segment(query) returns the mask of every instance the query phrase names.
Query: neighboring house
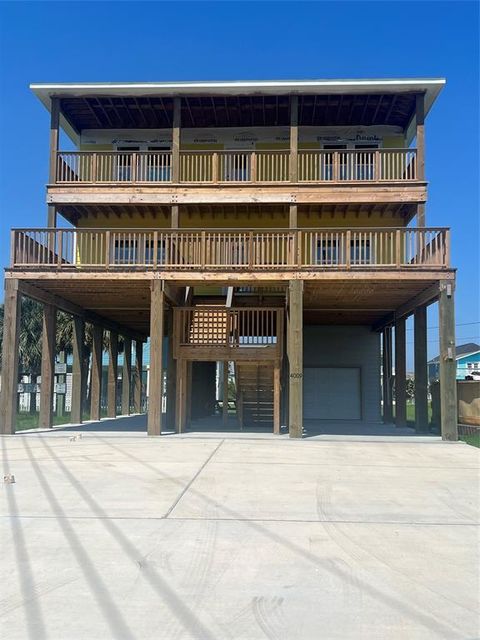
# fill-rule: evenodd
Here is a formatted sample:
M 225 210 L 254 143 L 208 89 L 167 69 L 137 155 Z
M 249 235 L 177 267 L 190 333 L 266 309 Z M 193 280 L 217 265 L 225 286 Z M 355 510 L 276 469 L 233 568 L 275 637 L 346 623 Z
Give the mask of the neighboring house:
M 233 375 L 237 395 L 236 417 L 240 426 L 268 426 L 277 434 L 284 425 L 292 437 L 301 437 L 304 420 L 392 421 L 392 368 L 396 368 L 396 425 L 406 426 L 406 374 L 405 319 L 415 313 L 417 395 L 415 401 L 417 428 L 427 428 L 426 306 L 439 300 L 445 406 L 442 428 L 444 438 L 456 438 L 456 416 L 447 400 L 455 379 L 452 355 L 455 272 L 449 261 L 449 229 L 426 225 L 425 119 L 446 82 L 442 79 L 369 79 L 229 82 L 34 84 L 31 91 L 51 113 L 47 228 L 13 229 L 11 265 L 6 271 L 4 363 L 1 428 L 6 432 L 15 431 L 18 296 L 30 296 L 44 303 L 43 375 L 41 388 L 40 425 L 52 424 L 53 366 L 52 334 L 56 308 L 75 316 L 75 345 L 81 345 L 85 321 L 94 325 L 94 345 L 91 369 L 91 417 L 100 417 L 103 331 L 110 333 L 107 397 L 109 416 L 116 416 L 118 393 L 122 394 L 122 413 L 142 406 L 142 392 L 132 369 L 142 366 L 144 342 L 150 337 L 148 434 L 157 435 L 166 427 L 184 431 L 194 418 L 209 415 L 215 405 L 216 380 L 226 389 Z M 72 362 L 72 418 L 79 420 L 85 375 L 77 348 Z M 118 335 L 135 344 L 135 357 L 125 363 L 122 389 L 118 390 Z M 71 139 L 75 150 L 59 149 L 60 129 Z M 162 416 L 162 383 L 166 369 L 167 417 Z M 38 225 L 44 224 L 39 202 Z
M 480 372 L 480 345 L 473 343 L 468 343 L 456 347 L 456 353 L 455 357 L 456 361 L 456 380 L 464 380 L 467 376 L 471 376 L 474 371 Z M 429 379 L 430 381 L 439 379 L 439 355 L 428 362 L 428 367 Z

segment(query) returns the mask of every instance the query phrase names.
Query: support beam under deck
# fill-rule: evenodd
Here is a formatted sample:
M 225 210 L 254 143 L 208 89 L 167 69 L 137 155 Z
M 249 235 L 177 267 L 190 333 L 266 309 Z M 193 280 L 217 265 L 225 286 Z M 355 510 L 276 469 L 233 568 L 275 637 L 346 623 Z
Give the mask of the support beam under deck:
M 428 417 L 428 380 L 427 349 L 427 311 L 425 306 L 416 309 L 414 316 L 414 361 L 415 383 L 415 427 L 418 432 L 427 432 L 429 420 Z
M 444 440 L 458 441 L 457 391 L 456 382 L 456 367 L 454 301 L 454 288 L 452 284 L 442 284 L 440 288 L 439 305 L 439 327 L 440 349 L 439 361 L 440 377 L 441 421 L 441 433 Z
M 15 434 L 16 422 L 18 376 L 18 356 L 21 309 L 21 297 L 18 287 L 18 280 L 5 280 L 4 314 L 2 364 L 2 384 L 0 400 L 0 433 L 5 434 Z
M 407 423 L 406 414 L 406 404 L 407 400 L 406 387 L 406 321 L 404 317 L 396 321 L 395 326 L 395 423 L 397 427 L 402 428 L 406 427 Z
M 294 280 L 289 282 L 288 338 L 289 380 L 289 435 L 293 438 L 301 438 L 303 431 L 303 280 Z
M 164 315 L 164 305 L 165 295 L 162 288 L 162 280 L 153 280 L 151 286 L 150 338 L 150 367 L 149 390 L 148 415 L 147 425 L 148 435 L 156 436 L 161 434 L 162 428 L 163 355 Z
M 42 343 L 41 376 L 39 426 L 41 428 L 50 428 L 53 424 L 53 406 L 54 384 L 56 341 L 56 309 L 53 305 L 45 304 L 43 310 Z

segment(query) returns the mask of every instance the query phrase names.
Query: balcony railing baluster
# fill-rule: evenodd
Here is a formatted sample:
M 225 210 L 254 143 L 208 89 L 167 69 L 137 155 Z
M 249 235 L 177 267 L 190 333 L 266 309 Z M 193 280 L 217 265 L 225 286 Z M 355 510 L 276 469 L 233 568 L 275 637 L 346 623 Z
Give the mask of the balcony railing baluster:
M 302 150 L 298 152 L 298 181 L 320 183 L 370 182 L 375 183 L 417 181 L 417 158 L 416 149 L 333 150 L 313 150 Z M 79 184 L 83 183 L 106 184 L 116 184 L 171 183 L 173 174 L 172 155 L 169 151 L 130 152 L 106 151 L 97 152 L 81 151 L 57 151 L 56 184 Z M 215 183 L 244 183 L 261 184 L 289 182 L 290 155 L 288 150 L 226 151 L 184 151 L 179 154 L 179 180 L 181 184 Z
M 176 269 L 261 271 L 290 269 L 391 268 L 449 267 L 449 231 L 444 228 L 413 228 L 309 229 L 277 231 L 256 229 L 188 230 L 123 229 L 17 229 L 12 231 L 12 268 L 39 267 L 59 270 L 85 268 L 128 270 L 134 268 L 175 270 Z

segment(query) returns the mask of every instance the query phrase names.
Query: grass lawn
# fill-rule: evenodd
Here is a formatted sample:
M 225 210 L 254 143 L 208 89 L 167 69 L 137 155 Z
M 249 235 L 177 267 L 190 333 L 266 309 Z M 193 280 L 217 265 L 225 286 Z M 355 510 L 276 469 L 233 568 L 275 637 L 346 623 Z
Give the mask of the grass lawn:
M 459 435 L 459 439 L 463 441 L 472 446 L 474 446 L 480 448 L 480 430 L 478 430 L 476 434 L 471 434 Z
M 407 420 L 407 426 L 415 429 L 415 404 L 413 403 L 407 402 L 406 414 Z M 429 427 L 431 432 L 437 432 L 438 430 L 437 426 L 432 423 L 432 411 L 431 402 L 428 405 L 428 411 Z
M 16 430 L 18 431 L 38 428 L 39 412 L 34 413 L 17 413 L 16 422 Z M 57 426 L 70 423 L 71 416 L 70 412 L 65 412 L 63 416 L 53 416 L 53 425 Z M 89 413 L 84 413 L 83 418 L 85 421 L 90 419 Z M 102 409 L 101 414 L 102 417 L 106 417 L 106 409 Z

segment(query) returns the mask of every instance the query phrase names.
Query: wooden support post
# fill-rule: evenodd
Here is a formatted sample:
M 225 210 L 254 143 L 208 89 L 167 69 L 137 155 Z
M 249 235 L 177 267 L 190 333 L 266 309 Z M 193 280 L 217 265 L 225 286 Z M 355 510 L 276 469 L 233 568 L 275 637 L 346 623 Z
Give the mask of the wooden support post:
M 177 205 L 172 205 L 171 210 L 171 228 L 174 229 L 178 229 L 179 227 L 179 206 Z
M 56 180 L 56 174 L 57 156 L 59 141 L 60 106 L 60 99 L 57 97 L 52 97 L 51 102 L 50 136 L 50 148 L 49 171 L 49 184 L 54 184 Z
M 415 400 L 415 425 L 416 431 L 423 432 L 427 432 L 429 423 L 428 412 L 428 385 L 427 344 L 427 308 L 424 306 L 416 309 L 414 313 L 414 362 L 415 390 L 414 394 Z
M 387 327 L 383 330 L 382 351 L 382 377 L 383 383 L 382 387 L 383 395 L 383 421 L 386 423 L 391 423 L 393 419 L 392 394 L 391 382 L 392 372 L 392 331 L 391 327 Z
M 176 427 L 175 431 L 182 434 L 185 430 L 186 417 L 185 415 L 186 403 L 186 361 L 183 359 L 177 359 L 176 366 Z
M 149 389 L 148 416 L 147 425 L 148 435 L 156 436 L 161 434 L 162 422 L 163 369 L 163 346 L 164 324 L 164 294 L 161 280 L 153 280 L 151 287 L 150 331 L 150 366 Z
M 65 409 L 66 389 L 66 375 L 60 372 L 57 376 L 57 382 L 60 387 L 60 384 L 65 391 L 63 393 L 59 392 L 56 393 L 56 417 L 63 417 Z M 65 365 L 66 369 L 66 355 L 64 350 L 61 350 L 58 356 L 58 364 Z
M 424 122 L 425 108 L 424 104 L 425 100 L 425 94 L 416 94 L 416 137 L 417 159 L 417 180 L 425 180 L 425 141 Z
M 303 280 L 291 280 L 289 283 L 289 310 L 288 333 L 289 381 L 289 437 L 301 438 L 303 430 Z
M 243 430 L 244 424 L 243 396 L 243 391 L 237 389 L 237 407 L 236 405 L 237 418 L 240 430 Z M 237 383 L 238 385 L 238 380 Z
M 94 324 L 93 329 L 92 361 L 91 368 L 91 392 L 90 390 L 91 401 L 90 418 L 95 421 L 101 419 L 101 396 L 102 374 L 103 337 L 103 329 L 100 325 Z
M 85 332 L 85 322 L 80 316 L 73 316 L 73 354 L 72 371 L 71 414 L 71 422 L 75 424 L 80 424 L 83 418 L 82 414 L 84 401 L 85 379 L 83 364 Z
M 426 226 L 425 205 L 426 204 L 421 203 L 417 205 L 416 223 L 418 228 L 423 228 Z
M 176 374 L 176 361 L 174 358 L 174 324 L 173 309 L 170 309 L 168 313 L 168 325 L 167 329 L 168 335 L 167 371 L 167 397 L 166 409 L 167 411 L 166 422 L 168 430 L 174 430 L 175 420 L 175 396 Z
M 180 167 L 180 137 L 181 115 L 181 98 L 176 96 L 173 100 L 173 119 L 172 142 L 172 183 L 177 183 L 181 180 Z
M 456 379 L 456 358 L 455 335 L 454 302 L 454 283 L 442 283 L 440 287 L 439 306 L 439 328 L 440 346 L 439 367 L 440 371 L 441 427 L 442 440 L 458 440 L 457 394 Z
M 141 413 L 142 409 L 142 391 L 143 363 L 143 344 L 141 341 L 137 340 L 135 345 L 136 349 L 135 364 L 134 387 L 134 409 L 135 413 Z
M 131 338 L 124 337 L 124 348 L 122 374 L 122 415 L 130 415 L 131 382 L 132 342 Z
M 275 362 L 273 372 L 273 430 L 274 434 L 280 434 L 280 424 L 281 394 L 280 377 L 281 371 L 280 366 L 280 362 Z
M 18 280 L 6 279 L 5 284 L 4 313 L 3 329 L 1 393 L 0 416 L 0 433 L 5 434 L 11 434 L 15 433 L 18 390 L 18 355 L 21 309 L 21 296 L 18 290 Z
M 49 166 L 49 184 L 53 184 L 56 182 L 57 162 L 57 156 L 59 141 L 60 104 L 60 100 L 56 97 L 51 97 L 51 104 L 50 137 Z M 47 226 L 50 228 L 55 228 L 57 223 L 57 213 L 55 205 L 47 205 Z
M 298 226 L 298 205 L 292 203 L 289 207 L 289 228 L 292 229 L 296 229 Z
M 118 333 L 110 331 L 109 336 L 109 346 L 108 350 L 109 356 L 107 386 L 107 416 L 110 418 L 115 418 L 117 413 L 117 388 L 118 366 Z
M 56 308 L 50 304 L 44 304 L 43 311 L 42 342 L 41 375 L 39 428 L 50 428 L 53 424 L 53 405 L 54 383 L 55 356 L 56 346 Z
M 228 384 L 229 364 L 226 360 L 223 364 L 223 371 L 222 394 L 222 422 L 224 427 L 226 427 L 228 423 Z
M 193 391 L 192 381 L 193 365 L 193 361 L 186 361 L 186 376 L 185 399 L 185 429 L 191 423 Z
M 294 95 L 290 97 L 290 149 L 289 168 L 290 182 L 298 182 L 298 96 Z
M 47 205 L 47 224 L 48 228 L 56 228 L 57 224 L 57 210 L 55 205 Z M 49 247 L 53 252 L 54 248 L 54 247 L 50 241 L 49 242 Z
M 406 415 L 406 403 L 407 401 L 406 388 L 406 318 L 396 319 L 395 328 L 395 419 L 396 427 L 404 428 L 407 424 Z

